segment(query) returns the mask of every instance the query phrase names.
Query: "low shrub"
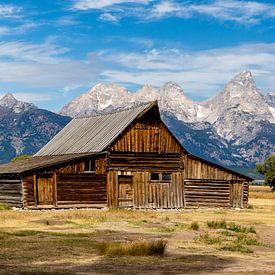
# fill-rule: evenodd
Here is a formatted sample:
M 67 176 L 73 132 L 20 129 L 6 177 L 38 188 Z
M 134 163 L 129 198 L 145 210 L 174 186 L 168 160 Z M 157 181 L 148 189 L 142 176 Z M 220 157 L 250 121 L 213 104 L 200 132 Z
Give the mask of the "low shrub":
M 216 229 L 227 229 L 227 224 L 225 220 L 217 221 L 218 220 L 215 220 L 211 221 L 207 221 L 207 225 L 209 228 Z
M 247 247 L 242 245 L 242 244 L 236 242 L 233 242 L 229 243 L 225 245 L 220 248 L 221 250 L 225 250 L 234 252 L 249 253 L 253 253 L 253 249 L 252 251 L 251 249 Z
M 247 234 L 242 234 L 238 236 L 235 242 L 243 245 L 260 245 L 260 243 L 258 239 L 253 236 L 251 236 Z
M 200 237 L 199 235 L 198 240 L 202 242 L 210 245 L 217 244 L 221 244 L 222 240 L 223 239 L 219 236 L 210 236 L 208 232 L 204 232 L 206 233 L 200 234 Z
M 224 229 L 236 232 L 245 233 L 252 233 L 256 234 L 256 232 L 255 228 L 251 226 L 252 227 L 247 227 L 239 225 L 233 222 L 228 223 L 224 220 L 219 221 L 215 220 L 213 221 L 207 221 L 207 226 L 212 229 Z
M 190 225 L 190 229 L 194 230 L 198 230 L 199 229 L 199 225 L 197 221 L 192 221 Z
M 232 222 L 228 224 L 227 229 L 233 231 L 243 233 L 252 233 L 256 234 L 256 231 L 254 227 L 247 227 L 235 224 L 236 223 Z
M 167 240 L 159 239 L 161 240 L 157 240 L 149 241 L 141 240 L 130 242 L 104 242 L 100 243 L 98 248 L 100 253 L 104 255 L 112 257 L 127 256 L 148 256 L 163 255 L 167 244 Z

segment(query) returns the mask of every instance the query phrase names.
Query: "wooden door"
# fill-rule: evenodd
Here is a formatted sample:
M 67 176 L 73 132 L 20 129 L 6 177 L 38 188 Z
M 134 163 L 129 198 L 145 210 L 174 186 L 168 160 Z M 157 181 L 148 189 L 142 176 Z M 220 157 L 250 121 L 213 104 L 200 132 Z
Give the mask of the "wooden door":
M 120 175 L 122 176 L 118 176 L 118 206 L 121 207 L 133 207 L 133 183 L 132 176 Z
M 243 192 L 244 194 L 243 183 L 241 182 L 231 182 L 230 187 L 230 206 L 233 208 L 243 208 Z
M 38 176 L 37 177 L 37 204 L 40 205 L 53 205 L 54 203 L 54 181 L 53 176 L 47 175 L 40 175 Z

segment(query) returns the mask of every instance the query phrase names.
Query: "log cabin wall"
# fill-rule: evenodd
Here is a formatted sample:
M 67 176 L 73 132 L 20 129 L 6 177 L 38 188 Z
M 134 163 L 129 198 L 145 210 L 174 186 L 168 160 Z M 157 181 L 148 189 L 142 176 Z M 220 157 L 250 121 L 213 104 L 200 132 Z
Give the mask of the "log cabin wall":
M 1 179 L 0 177 L 0 204 L 7 204 L 14 207 L 22 207 L 23 204 L 22 199 L 22 183 L 21 179 Z
M 103 207 L 107 206 L 107 198 L 106 179 L 106 175 L 101 175 L 85 173 L 83 174 L 61 174 L 57 175 L 57 205 L 62 208 L 66 207 L 79 206 L 83 207 L 87 206 L 92 207 Z
M 248 184 L 247 179 L 241 177 L 233 173 L 224 170 L 216 166 L 189 156 L 184 156 L 184 164 L 185 168 L 184 172 L 185 204 L 187 208 L 206 207 L 241 208 L 246 208 L 248 201 Z
M 48 205 L 54 207 L 71 207 L 74 205 L 78 205 L 87 206 L 87 204 L 93 205 L 95 207 L 98 205 L 106 206 L 107 202 L 106 185 L 106 163 L 107 165 L 106 157 L 100 156 L 102 157 L 92 157 L 88 159 L 95 159 L 95 173 L 85 173 L 85 162 L 86 158 L 58 165 L 51 167 L 38 170 L 23 176 L 22 184 L 23 194 L 23 207 L 28 208 L 35 208 L 40 206 L 38 205 Z M 94 195 L 97 186 L 98 188 L 98 193 Z

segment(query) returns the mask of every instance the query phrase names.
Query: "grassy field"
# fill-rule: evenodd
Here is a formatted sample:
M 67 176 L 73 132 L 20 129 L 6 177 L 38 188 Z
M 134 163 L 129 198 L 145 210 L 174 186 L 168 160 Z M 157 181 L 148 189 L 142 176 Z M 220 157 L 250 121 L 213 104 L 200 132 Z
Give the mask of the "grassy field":
M 0 274 L 108 274 L 112 273 L 127 274 L 168 274 L 227 273 L 250 274 L 275 273 L 275 193 L 271 193 L 269 187 L 250 187 L 249 209 L 243 210 L 229 210 L 217 209 L 213 210 L 151 211 L 125 210 L 73 210 L 39 211 L 7 210 L 2 206 L 0 213 Z

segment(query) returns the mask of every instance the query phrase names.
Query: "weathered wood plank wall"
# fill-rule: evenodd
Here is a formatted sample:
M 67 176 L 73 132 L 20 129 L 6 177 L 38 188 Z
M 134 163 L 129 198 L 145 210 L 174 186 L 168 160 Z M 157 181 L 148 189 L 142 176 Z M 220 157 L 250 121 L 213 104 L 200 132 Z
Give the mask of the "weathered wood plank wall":
M 186 208 L 212 207 L 217 207 L 230 208 L 230 181 L 216 180 L 184 180 L 185 184 L 184 186 L 185 190 L 185 204 Z
M 22 207 L 22 185 L 21 180 L 7 179 L 0 179 L 0 204 L 8 204 L 15 207 Z
M 119 191 L 118 182 L 118 177 L 121 175 L 131 175 L 133 180 L 133 188 L 132 192 L 133 196 L 133 207 L 140 209 L 148 208 L 159 209 L 175 209 L 184 207 L 184 195 L 183 172 L 172 172 L 170 181 L 155 180 L 151 180 L 151 173 L 147 171 L 109 171 L 107 180 L 108 206 L 114 208 L 119 207 L 118 200 L 118 189 Z
M 232 173 L 226 171 L 220 168 L 197 159 L 193 158 L 192 156 L 186 155 L 184 157 L 184 164 L 185 178 L 188 179 L 211 179 L 232 180 L 241 180 L 246 181 L 245 179 L 238 176 Z
M 182 159 L 180 154 L 169 154 L 147 153 L 123 153 L 111 152 L 109 159 L 109 169 L 112 170 L 140 171 L 140 170 L 145 171 L 168 171 L 166 172 L 175 171 L 180 171 L 183 167 Z
M 57 175 L 57 204 L 60 208 L 64 205 L 85 204 L 101 204 L 106 207 L 107 203 L 106 175 L 99 175 L 87 173 L 85 174 L 67 174 Z
M 156 119 L 157 113 L 156 115 L 153 110 L 141 118 L 136 120 L 123 134 L 122 136 L 118 138 L 111 148 L 111 151 L 124 152 L 147 152 L 170 153 L 179 153 L 183 151 L 182 147 L 180 144 L 160 119 L 161 118 Z

